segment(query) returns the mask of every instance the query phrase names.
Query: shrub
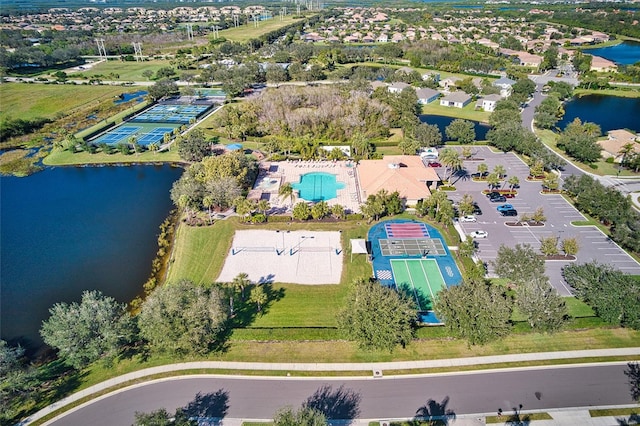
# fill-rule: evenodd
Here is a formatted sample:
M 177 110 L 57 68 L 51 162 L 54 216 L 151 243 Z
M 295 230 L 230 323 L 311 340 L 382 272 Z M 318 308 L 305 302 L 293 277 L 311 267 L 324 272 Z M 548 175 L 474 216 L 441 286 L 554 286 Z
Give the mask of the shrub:
M 359 213 L 351 213 L 353 214 L 349 214 L 346 216 L 346 220 L 353 221 L 358 220 L 362 220 L 364 219 L 364 215 Z
M 285 215 L 271 215 L 267 217 L 267 222 L 272 223 L 292 222 L 291 221 L 291 216 Z
M 613 164 L 614 163 L 614 159 L 613 157 L 610 157 L 606 158 L 605 162 L 609 164 Z
M 598 165 L 594 163 L 590 163 L 589 166 L 590 168 L 596 170 L 594 169 L 598 169 Z

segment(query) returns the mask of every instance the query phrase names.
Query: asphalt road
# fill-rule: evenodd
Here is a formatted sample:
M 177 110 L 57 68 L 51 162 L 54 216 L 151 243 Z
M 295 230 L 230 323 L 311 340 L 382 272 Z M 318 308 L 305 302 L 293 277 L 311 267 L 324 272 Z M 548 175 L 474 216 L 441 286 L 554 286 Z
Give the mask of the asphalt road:
M 577 407 L 622 405 L 633 403 L 627 378 L 624 374 L 626 364 L 591 365 L 552 367 L 484 372 L 456 373 L 410 377 L 354 379 L 266 378 L 236 378 L 221 376 L 180 377 L 145 383 L 96 400 L 61 418 L 48 424 L 71 426 L 131 425 L 136 411 L 149 412 L 163 407 L 172 412 L 179 407 L 188 407 L 189 414 L 203 417 L 220 418 L 269 419 L 280 408 L 287 405 L 297 407 L 306 401 L 311 401 L 334 418 L 358 418 L 365 419 L 410 418 L 426 407 L 428 413 L 439 415 L 448 412 L 455 414 L 494 413 L 500 408 L 507 415 L 515 408 L 526 410 L 538 410 Z

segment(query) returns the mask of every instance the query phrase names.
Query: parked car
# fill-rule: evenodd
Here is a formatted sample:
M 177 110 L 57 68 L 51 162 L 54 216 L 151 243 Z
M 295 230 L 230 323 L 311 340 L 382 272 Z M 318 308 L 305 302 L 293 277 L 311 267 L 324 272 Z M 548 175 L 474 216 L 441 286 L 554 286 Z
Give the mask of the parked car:
M 509 204 L 504 204 L 497 207 L 497 211 L 501 212 L 503 211 L 510 210 L 514 210 L 514 209 L 513 205 Z
M 486 238 L 488 237 L 488 233 L 486 231 L 480 230 L 476 230 L 478 231 L 474 231 L 469 234 L 472 238 L 476 239 L 481 238 Z
M 492 198 L 490 198 L 490 201 L 493 202 L 506 202 L 506 197 L 505 197 L 502 195 L 500 195 L 500 196 Z
M 493 198 L 503 195 L 496 191 L 494 191 L 486 194 L 486 197 L 490 199 Z
M 500 211 L 500 214 L 503 216 L 516 216 L 518 215 L 517 210 L 513 209 L 508 209 L 510 210 L 504 210 Z
M 476 202 L 475 204 L 474 202 L 473 207 L 473 214 L 477 216 L 482 215 L 482 211 Z
M 484 172 L 480 173 L 474 173 L 471 175 L 473 179 L 474 178 L 486 178 L 489 174 L 489 172 Z
M 475 216 L 473 215 L 468 215 L 458 218 L 459 222 L 476 222 L 477 220 Z
M 432 161 L 428 162 L 428 167 L 439 168 L 437 167 L 442 167 L 442 164 L 435 161 Z

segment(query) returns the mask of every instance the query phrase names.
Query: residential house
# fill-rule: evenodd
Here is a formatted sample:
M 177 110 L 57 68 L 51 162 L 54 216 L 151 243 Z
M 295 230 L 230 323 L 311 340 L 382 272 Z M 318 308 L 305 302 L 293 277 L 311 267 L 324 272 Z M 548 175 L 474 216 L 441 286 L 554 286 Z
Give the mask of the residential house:
M 412 87 L 408 84 L 403 82 L 396 82 L 388 86 L 388 91 L 391 93 L 399 93 L 401 92 L 406 88 Z
M 510 96 L 512 92 L 512 86 L 517 82 L 513 80 L 506 77 L 502 77 L 493 82 L 492 85 L 500 89 L 500 95 L 505 98 Z
M 603 148 L 602 156 L 605 158 L 614 157 L 614 162 L 619 163 L 623 160 L 623 156 L 620 153 L 624 146 L 630 143 L 633 144 L 633 152 L 640 153 L 640 138 L 635 134 L 623 129 L 616 130 L 612 130 L 608 132 L 608 138 L 597 142 Z
M 470 103 L 472 99 L 471 95 L 468 94 L 462 91 L 457 91 L 451 93 L 440 99 L 440 105 L 449 107 L 453 107 L 462 108 Z
M 422 75 L 422 80 L 425 81 L 432 81 L 436 83 L 436 84 L 440 82 L 440 73 L 436 72 L 428 72 Z
M 419 104 L 427 104 L 436 100 L 440 96 L 440 92 L 433 89 L 427 88 L 419 88 L 416 92 L 418 99 Z
M 491 94 L 479 99 L 476 104 L 476 108 L 484 110 L 486 112 L 493 112 L 495 109 L 496 103 L 502 99 L 502 96 L 495 94 Z
M 613 62 L 604 58 L 597 56 L 592 56 L 592 60 L 590 69 L 591 71 L 602 72 L 617 71 L 617 65 Z
M 462 80 L 461 78 L 453 76 L 449 77 L 445 78 L 447 79 L 440 80 L 438 84 L 446 90 L 450 90 L 453 86 L 454 89 L 456 87 L 458 82 Z

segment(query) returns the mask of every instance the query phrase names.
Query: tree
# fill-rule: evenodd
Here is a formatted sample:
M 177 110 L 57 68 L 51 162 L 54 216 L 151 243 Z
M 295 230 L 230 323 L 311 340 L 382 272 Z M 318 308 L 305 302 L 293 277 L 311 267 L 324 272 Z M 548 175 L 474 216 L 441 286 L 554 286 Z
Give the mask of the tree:
M 566 256 L 574 256 L 578 253 L 579 249 L 579 244 L 577 238 L 571 237 L 573 238 L 567 238 L 561 241 L 561 248 L 565 255 Z
M 178 152 L 181 159 L 192 162 L 199 162 L 206 156 L 211 154 L 210 144 L 206 139 L 204 133 L 201 129 L 194 129 L 183 138 L 178 146 Z
M 153 75 L 153 71 L 147 69 L 142 72 L 142 76 L 146 78 L 148 80 L 150 80 Z
M 233 201 L 233 205 L 237 214 L 242 217 L 243 221 L 247 221 L 250 217 L 253 210 L 255 206 L 253 201 L 241 196 L 237 196 Z
M 25 398 L 29 398 L 29 391 L 35 387 L 37 378 L 37 371 L 26 364 L 25 352 L 23 348 L 19 346 L 9 346 L 6 341 L 0 339 L 0 423 L 5 424 L 12 424 L 11 421 L 17 414 L 17 402 Z
M 262 199 L 258 201 L 256 206 L 259 211 L 266 216 L 267 211 L 271 208 L 269 201 L 265 199 Z
M 488 172 L 488 165 L 485 163 L 481 163 L 477 165 L 477 173 L 479 174 L 479 178 L 482 179 L 486 178 L 484 177 L 483 177 L 485 172 Z
M 202 172 L 199 178 L 204 182 L 216 179 L 225 178 L 235 178 L 239 185 L 248 185 L 253 178 L 252 169 L 254 171 L 255 163 L 248 159 L 242 152 L 234 151 L 235 152 L 226 153 L 222 155 L 205 157 L 202 161 Z
M 280 198 L 289 198 L 290 200 L 290 205 L 293 206 L 293 202 L 295 198 L 295 193 L 292 185 L 288 182 L 287 182 L 280 186 L 278 194 Z
M 421 146 L 426 147 L 433 147 L 438 146 L 442 144 L 442 135 L 437 125 L 432 125 L 425 123 L 420 123 L 414 127 L 412 133 L 412 137 L 419 142 Z
M 314 219 L 319 220 L 323 218 L 328 214 L 330 210 L 328 204 L 323 200 L 321 200 L 313 205 L 311 209 L 311 215 Z
M 518 285 L 524 284 L 537 276 L 543 275 L 545 270 L 544 260 L 540 258 L 532 247 L 527 244 L 517 244 L 514 249 L 503 245 L 499 247 L 496 258 L 492 263 L 496 274 L 501 278 L 507 279 Z
M 543 275 L 537 275 L 530 280 L 517 287 L 516 291 L 518 308 L 527 318 L 527 320 L 532 329 L 545 332 L 554 332 L 561 328 L 568 318 L 568 313 L 566 305 L 562 298 L 549 283 L 547 277 Z
M 179 89 L 175 81 L 171 80 L 167 78 L 163 78 L 155 83 L 155 84 L 149 87 L 148 91 L 148 95 L 153 101 L 157 101 L 162 98 L 167 96 L 171 96 L 179 94 Z
M 248 277 L 248 273 L 241 272 L 235 277 L 230 284 L 230 288 L 231 287 L 235 293 L 240 292 L 242 300 L 246 299 L 245 298 L 244 291 L 251 283 Z
M 455 119 L 445 128 L 445 132 L 448 138 L 457 141 L 461 144 L 468 144 L 474 142 L 476 137 L 475 128 L 473 122 L 467 120 L 459 119 Z
M 461 169 L 463 164 L 462 160 L 459 155 L 458 151 L 452 148 L 445 148 L 440 152 L 439 159 L 445 168 L 450 172 L 448 178 L 446 172 L 443 180 L 449 180 L 454 171 Z
M 222 295 L 219 288 L 215 287 L 207 288 L 194 284 L 186 279 L 175 283 L 170 283 L 157 288 L 144 302 L 138 320 L 141 335 L 148 341 L 152 350 L 179 354 L 184 355 L 193 353 L 202 355 L 219 346 L 229 315 L 227 308 L 222 302 Z
M 250 292 L 249 301 L 257 305 L 258 312 L 261 312 L 262 306 L 268 302 L 268 296 L 264 289 L 262 285 L 257 285 L 252 288 Z
M 548 256 L 552 256 L 558 254 L 558 238 L 554 236 L 546 237 L 541 238 L 540 243 L 541 244 L 540 249 L 543 255 Z
M 458 204 L 458 209 L 461 216 L 469 215 L 472 214 L 475 209 L 475 205 L 473 197 L 471 194 L 463 194 L 462 198 Z
M 401 151 L 404 154 L 415 155 L 417 151 L 421 146 L 419 142 L 416 140 L 411 138 L 407 138 L 405 137 L 398 145 L 398 147 Z
M 579 161 L 586 163 L 592 163 L 600 159 L 602 147 L 597 143 L 597 139 L 601 132 L 599 127 L 593 123 L 582 123 L 577 117 L 573 122 L 569 123 L 558 139 L 557 145 L 565 150 L 567 154 Z
M 305 202 L 297 202 L 293 209 L 292 215 L 294 219 L 304 221 L 308 219 L 311 215 L 311 209 L 307 203 Z
M 544 172 L 545 177 L 542 183 L 543 190 L 544 189 L 546 189 L 550 191 L 554 191 L 558 190 L 559 186 L 559 175 L 553 172 Z
M 84 291 L 80 303 L 56 303 L 49 311 L 51 316 L 43 322 L 40 332 L 43 339 L 48 345 L 57 349 L 59 354 L 65 362 L 75 368 L 81 368 L 103 357 L 110 359 L 116 356 L 122 347 L 133 340 L 133 324 L 130 316 L 126 311 L 126 305 L 118 303 L 115 299 L 105 296 L 99 291 Z
M 236 198 L 240 197 L 242 193 L 242 189 L 235 177 L 222 177 L 220 178 L 215 178 L 206 182 L 204 186 L 203 193 L 212 200 L 212 205 L 220 209 L 225 209 L 230 207 Z
M 518 177 L 514 175 L 508 178 L 507 182 L 509 185 L 511 190 L 520 185 L 519 184 L 520 182 Z
M 339 219 L 344 219 L 345 215 L 344 207 L 340 204 L 336 204 L 331 207 L 331 213 L 334 218 Z
M 413 302 L 389 288 L 377 283 L 362 279 L 353 283 L 344 307 L 339 313 L 337 319 L 339 328 L 348 339 L 356 341 L 361 348 L 392 351 L 397 345 L 406 346 L 411 340 L 413 336 L 413 329 L 417 316 L 417 312 Z
M 494 172 L 489 174 L 486 179 L 487 184 L 491 190 L 493 190 L 499 187 L 501 182 L 500 178 L 498 174 Z
M 609 265 L 598 264 L 596 261 L 580 265 L 574 264 L 563 267 L 563 275 L 568 284 L 576 291 L 576 296 L 592 307 L 598 316 L 609 323 L 640 330 L 640 311 L 638 307 L 640 303 L 640 284 L 634 277 L 625 274 Z
M 174 415 L 170 414 L 166 409 L 163 408 L 156 410 L 149 413 L 135 412 L 134 421 L 133 426 L 197 426 L 197 420 L 190 420 L 188 416 L 185 413 L 183 409 L 179 408 L 176 411 Z
M 295 410 L 291 407 L 286 407 L 281 409 L 275 414 L 273 422 L 274 426 L 326 426 L 328 423 L 326 416 L 319 410 L 309 407 L 303 407 L 298 410 Z
M 439 319 L 445 324 L 445 328 L 454 336 L 465 339 L 472 345 L 482 345 L 509 334 L 511 327 L 510 320 L 513 308 L 513 302 L 505 295 L 503 290 L 497 286 L 487 284 L 483 279 L 465 281 L 460 285 L 448 287 L 437 294 L 434 305 L 434 310 Z
M 459 250 L 458 252 L 461 257 L 471 257 L 476 253 L 477 249 L 476 242 L 471 236 L 467 236 L 466 240 L 460 242 L 459 246 Z
M 361 207 L 361 211 L 364 216 L 368 218 L 369 222 L 373 220 L 378 220 L 380 216 L 384 214 L 385 210 L 384 201 L 378 197 L 374 195 L 369 195 L 365 203 Z
M 468 160 L 473 156 L 473 150 L 468 146 L 464 146 L 461 151 L 461 155 L 463 159 Z

